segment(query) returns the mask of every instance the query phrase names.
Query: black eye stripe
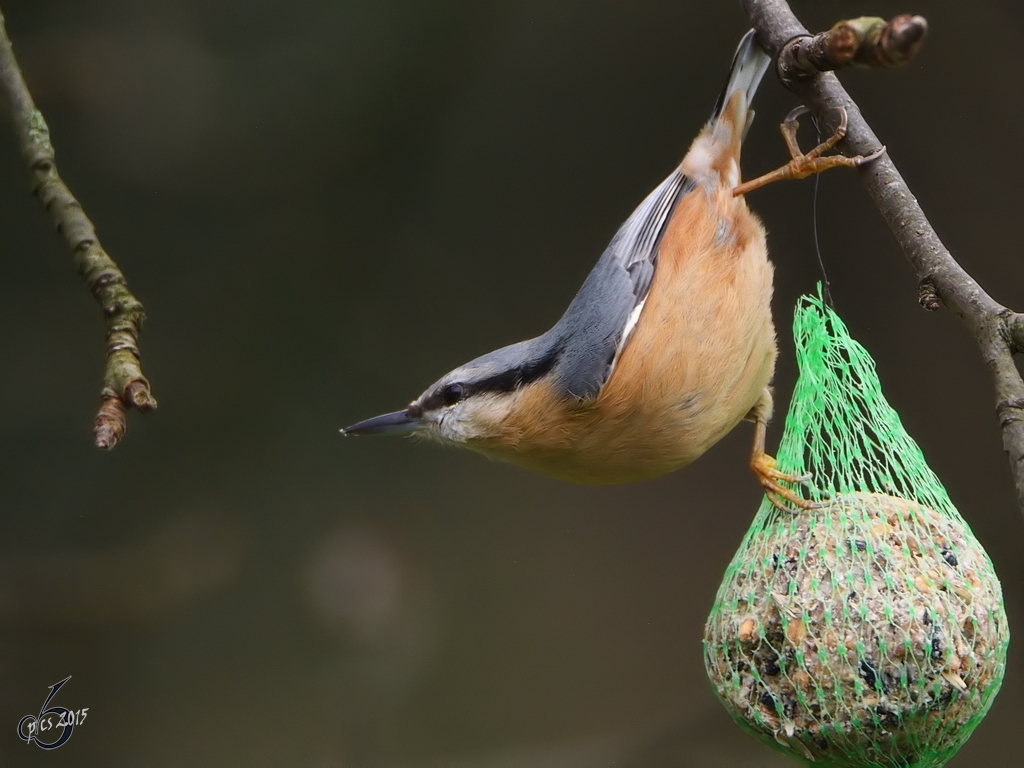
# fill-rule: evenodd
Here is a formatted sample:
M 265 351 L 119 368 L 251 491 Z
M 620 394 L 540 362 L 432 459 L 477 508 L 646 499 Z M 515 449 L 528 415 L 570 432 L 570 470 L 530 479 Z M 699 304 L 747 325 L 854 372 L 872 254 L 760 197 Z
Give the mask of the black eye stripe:
M 548 374 L 554 366 L 561 352 L 560 348 L 554 348 L 544 357 L 530 361 L 512 369 L 476 382 L 472 386 L 472 392 L 511 392 L 525 385 L 533 382 Z
M 422 401 L 422 410 L 427 411 L 452 405 L 472 395 L 483 393 L 507 393 L 540 379 L 551 371 L 557 360 L 561 349 L 554 349 L 543 358 L 532 360 L 517 367 L 473 382 L 451 382 L 437 389 Z

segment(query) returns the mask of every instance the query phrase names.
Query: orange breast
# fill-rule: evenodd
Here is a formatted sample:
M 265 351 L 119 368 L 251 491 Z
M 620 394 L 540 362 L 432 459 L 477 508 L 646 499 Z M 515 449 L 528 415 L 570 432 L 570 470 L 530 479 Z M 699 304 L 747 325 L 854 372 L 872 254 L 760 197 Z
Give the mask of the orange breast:
M 598 484 L 633 481 L 655 477 L 690 464 L 747 415 L 772 377 L 776 353 L 775 336 L 771 318 L 772 267 L 767 259 L 764 230 L 742 199 L 734 199 L 728 189 L 721 187 L 711 195 L 699 188 L 681 199 L 662 239 L 655 276 L 642 313 L 615 366 L 614 371 L 595 402 L 583 405 L 554 400 L 550 388 L 539 384 L 526 389 L 494 439 L 469 446 L 483 452 L 562 479 Z

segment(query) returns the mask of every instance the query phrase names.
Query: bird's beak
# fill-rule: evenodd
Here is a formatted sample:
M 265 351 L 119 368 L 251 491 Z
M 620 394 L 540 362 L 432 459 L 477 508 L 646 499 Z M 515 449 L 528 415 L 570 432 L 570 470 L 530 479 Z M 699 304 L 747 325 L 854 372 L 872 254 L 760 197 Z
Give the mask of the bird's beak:
M 403 434 L 416 431 L 426 426 L 421 416 L 411 409 L 407 409 L 374 417 L 363 421 L 341 430 L 342 435 L 395 434 Z

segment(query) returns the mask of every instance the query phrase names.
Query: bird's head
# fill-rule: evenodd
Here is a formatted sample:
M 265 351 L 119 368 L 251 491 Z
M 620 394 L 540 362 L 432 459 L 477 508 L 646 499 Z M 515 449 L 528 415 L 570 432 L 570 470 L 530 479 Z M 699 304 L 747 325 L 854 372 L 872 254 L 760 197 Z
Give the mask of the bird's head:
M 533 339 L 492 352 L 451 371 L 428 388 L 405 409 L 364 420 L 341 431 L 346 435 L 391 434 L 413 434 L 452 443 L 469 444 L 499 439 L 503 425 L 514 412 L 527 389 L 541 384 L 553 373 L 558 351 L 550 349 L 537 353 L 539 339 Z

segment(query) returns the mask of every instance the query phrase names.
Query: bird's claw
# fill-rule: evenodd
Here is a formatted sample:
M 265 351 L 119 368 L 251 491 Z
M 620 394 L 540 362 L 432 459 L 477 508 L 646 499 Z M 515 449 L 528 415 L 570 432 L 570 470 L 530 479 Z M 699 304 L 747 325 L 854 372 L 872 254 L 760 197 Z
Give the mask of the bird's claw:
M 765 490 L 765 496 L 779 510 L 792 513 L 799 511 L 817 510 L 823 508 L 824 504 L 803 498 L 790 488 L 785 487 L 781 483 L 808 485 L 812 478 L 812 474 L 795 475 L 782 472 L 777 469 L 775 458 L 765 452 L 761 452 L 752 456 L 751 467 L 760 484 Z
M 887 152 L 887 147 L 883 145 L 868 155 L 857 156 L 851 159 L 856 160 L 856 166 L 859 167 L 877 159 Z
M 869 155 L 855 156 L 835 155 L 823 156 L 824 153 L 832 149 L 845 137 L 847 130 L 847 113 L 844 107 L 838 107 L 839 123 L 834 132 L 817 146 L 805 153 L 800 149 L 796 134 L 801 116 L 809 112 L 807 107 L 802 106 L 794 109 L 787 116 L 781 126 L 783 136 L 792 159 L 785 165 L 765 175 L 738 185 L 732 191 L 733 196 L 743 195 L 773 182 L 785 179 L 802 179 L 836 167 L 858 167 L 878 158 L 887 150 L 884 146 Z

